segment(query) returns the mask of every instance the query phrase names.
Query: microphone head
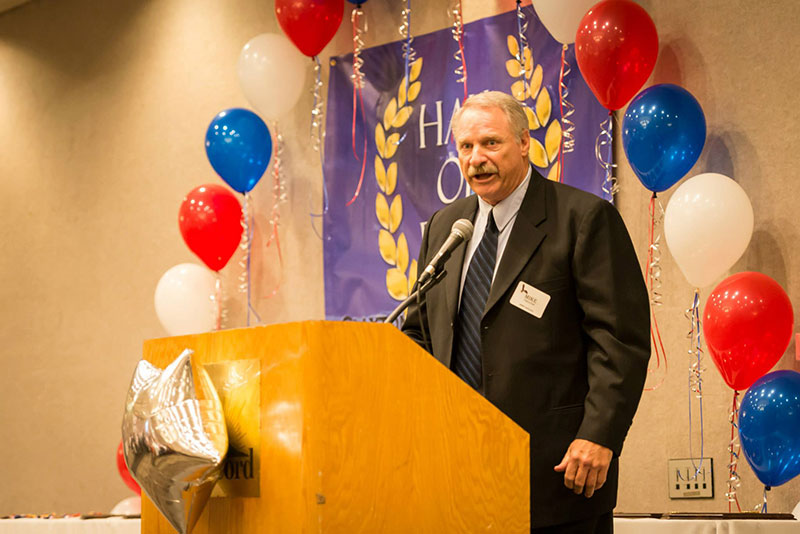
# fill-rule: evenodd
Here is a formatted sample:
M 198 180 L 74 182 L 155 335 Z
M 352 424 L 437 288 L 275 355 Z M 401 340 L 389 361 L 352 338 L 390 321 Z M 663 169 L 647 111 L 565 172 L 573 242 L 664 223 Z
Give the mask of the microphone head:
M 461 237 L 464 241 L 468 241 L 472 236 L 474 230 L 473 223 L 469 219 L 463 218 L 458 220 L 452 225 L 451 229 L 451 233 L 455 233 Z

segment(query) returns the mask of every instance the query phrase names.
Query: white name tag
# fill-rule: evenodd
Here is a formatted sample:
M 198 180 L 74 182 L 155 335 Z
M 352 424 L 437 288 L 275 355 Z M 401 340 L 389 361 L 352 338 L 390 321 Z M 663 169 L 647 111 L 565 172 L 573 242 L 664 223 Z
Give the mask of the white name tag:
M 520 281 L 510 300 L 511 304 L 523 310 L 537 318 L 541 318 L 550 300 L 551 296 L 543 292 L 530 285 Z

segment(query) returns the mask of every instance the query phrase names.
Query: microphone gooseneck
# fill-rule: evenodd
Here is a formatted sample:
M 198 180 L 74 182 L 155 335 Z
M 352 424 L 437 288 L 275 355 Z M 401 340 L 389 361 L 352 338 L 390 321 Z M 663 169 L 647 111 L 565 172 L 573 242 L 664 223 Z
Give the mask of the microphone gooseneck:
M 463 218 L 458 220 L 452 225 L 450 234 L 438 251 L 421 274 L 418 281 L 419 285 L 421 285 L 434 276 L 449 258 L 454 250 L 462 243 L 468 241 L 472 236 L 474 229 L 472 222 L 469 219 Z

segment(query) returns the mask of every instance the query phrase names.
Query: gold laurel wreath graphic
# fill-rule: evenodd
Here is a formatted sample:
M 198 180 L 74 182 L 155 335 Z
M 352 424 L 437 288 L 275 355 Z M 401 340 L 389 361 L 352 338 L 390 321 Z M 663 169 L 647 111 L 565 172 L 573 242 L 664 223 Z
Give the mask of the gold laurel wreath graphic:
M 505 65 L 508 73 L 512 78 L 519 78 L 511 86 L 511 93 L 514 97 L 525 105 L 525 110 L 528 120 L 529 130 L 534 131 L 542 127 L 546 128 L 544 145 L 531 135 L 529 151 L 529 161 L 538 168 L 545 169 L 552 165 L 547 175 L 548 179 L 557 181 L 559 172 L 558 154 L 562 132 L 560 120 L 551 117 L 552 107 L 552 101 L 547 87 L 543 85 L 543 68 L 541 64 L 535 65 L 530 47 L 526 47 L 520 55 L 519 42 L 515 36 L 507 35 L 507 47 L 513 59 L 507 60 Z M 525 103 L 529 98 L 534 102 L 534 109 Z
M 375 131 L 375 141 L 378 153 L 375 158 L 375 177 L 380 190 L 377 194 L 375 203 L 376 215 L 381 227 L 378 233 L 378 246 L 382 258 L 390 267 L 386 273 L 386 285 L 388 293 L 394 300 L 401 301 L 407 297 L 416 281 L 417 273 L 417 259 L 410 260 L 407 238 L 402 232 L 395 238 L 403 216 L 402 196 L 396 192 L 398 172 L 398 162 L 390 160 L 395 156 L 401 137 L 400 129 L 407 123 L 413 112 L 412 102 L 419 96 L 421 89 L 421 82 L 417 80 L 421 71 L 423 58 L 420 58 L 411 63 L 407 83 L 406 76 L 401 80 L 396 98 L 390 100 L 378 122 Z

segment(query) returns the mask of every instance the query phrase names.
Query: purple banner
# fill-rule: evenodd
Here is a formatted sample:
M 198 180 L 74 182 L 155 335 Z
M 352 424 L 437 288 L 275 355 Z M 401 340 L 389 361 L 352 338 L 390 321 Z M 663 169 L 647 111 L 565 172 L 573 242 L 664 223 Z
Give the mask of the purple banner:
M 328 194 L 328 207 L 323 226 L 326 317 L 330 319 L 384 317 L 407 296 L 416 276 L 416 261 L 422 237 L 422 225 L 437 209 L 471 193 L 459 170 L 455 147 L 449 132 L 450 119 L 463 100 L 464 90 L 455 71 L 459 64 L 453 56 L 458 47 L 450 28 L 413 38 L 416 55 L 406 83 L 402 41 L 362 50 L 364 116 L 358 106 L 354 142 L 352 133 L 353 113 L 352 54 L 330 58 L 324 170 Z M 522 54 L 524 67 L 518 59 L 518 19 L 515 11 L 466 24 L 463 37 L 470 95 L 492 88 L 513 94 L 528 106 L 532 141 L 530 160 L 541 175 L 557 180 L 558 146 L 561 136 L 558 84 L 563 46 L 552 38 L 529 6 L 525 10 L 528 50 Z M 572 45 L 565 54 L 572 72 L 564 79 L 569 91 L 568 101 L 575 107 L 574 151 L 563 155 L 563 182 L 602 196 L 603 170 L 595 156 L 595 142 L 607 113 L 590 92 L 579 72 Z M 357 189 L 365 137 L 367 144 L 365 177 L 358 198 L 347 207 Z

